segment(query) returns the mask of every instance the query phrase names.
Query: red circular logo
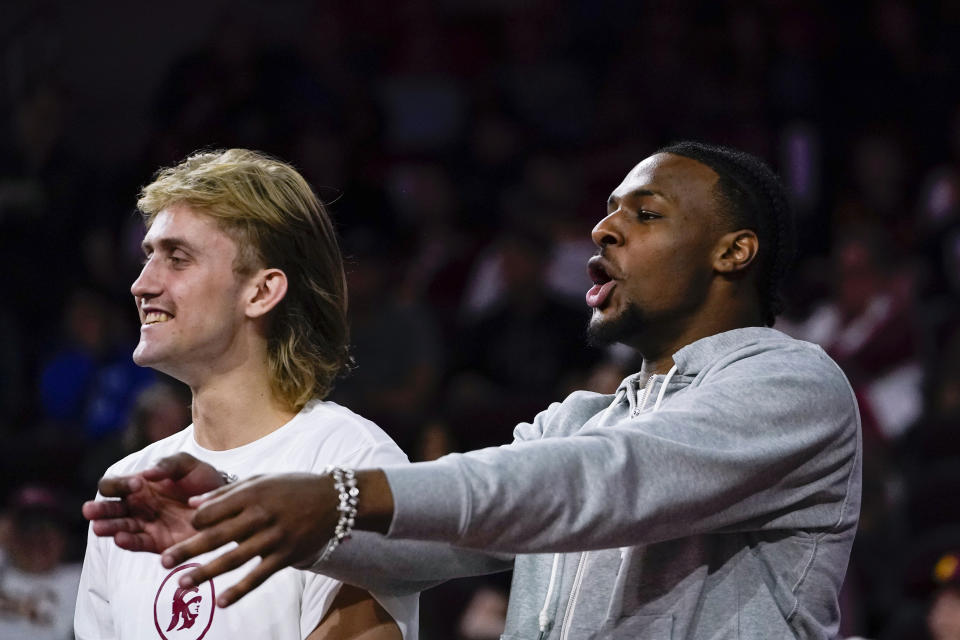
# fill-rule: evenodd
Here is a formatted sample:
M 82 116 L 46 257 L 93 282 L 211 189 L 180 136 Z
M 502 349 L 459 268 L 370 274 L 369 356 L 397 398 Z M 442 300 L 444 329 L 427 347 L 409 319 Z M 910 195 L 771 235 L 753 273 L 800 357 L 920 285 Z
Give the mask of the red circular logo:
M 200 566 L 197 562 L 174 568 L 163 580 L 157 592 L 154 604 L 154 620 L 159 637 L 164 640 L 199 640 L 203 638 L 211 626 L 215 609 L 215 595 L 213 581 L 208 581 L 200 585 L 185 589 L 179 586 L 178 580 L 170 580 L 177 574 L 187 569 Z

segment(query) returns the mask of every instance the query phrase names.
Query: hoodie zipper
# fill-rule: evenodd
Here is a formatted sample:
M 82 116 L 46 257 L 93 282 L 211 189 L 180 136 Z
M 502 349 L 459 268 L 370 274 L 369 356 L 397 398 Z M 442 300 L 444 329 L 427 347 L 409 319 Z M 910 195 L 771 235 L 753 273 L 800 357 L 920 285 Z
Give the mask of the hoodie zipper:
M 644 388 L 643 394 L 631 414 L 631 418 L 636 418 L 641 413 L 645 406 L 652 388 L 655 374 L 649 377 Z
M 570 626 L 576 601 L 580 588 L 585 568 L 586 560 L 588 552 L 583 552 L 580 557 L 577 568 L 561 627 L 560 640 L 567 640 Z

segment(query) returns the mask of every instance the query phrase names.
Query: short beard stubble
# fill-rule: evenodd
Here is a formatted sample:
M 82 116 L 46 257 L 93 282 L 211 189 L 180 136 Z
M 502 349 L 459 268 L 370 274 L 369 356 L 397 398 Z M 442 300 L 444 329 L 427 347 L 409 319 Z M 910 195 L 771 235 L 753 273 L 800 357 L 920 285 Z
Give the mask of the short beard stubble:
M 588 345 L 595 347 L 602 347 L 611 345 L 615 343 L 622 343 L 630 345 L 635 337 L 641 332 L 645 323 L 642 312 L 633 304 L 629 304 L 619 315 L 610 319 L 602 319 L 594 313 L 588 323 L 586 331 Z

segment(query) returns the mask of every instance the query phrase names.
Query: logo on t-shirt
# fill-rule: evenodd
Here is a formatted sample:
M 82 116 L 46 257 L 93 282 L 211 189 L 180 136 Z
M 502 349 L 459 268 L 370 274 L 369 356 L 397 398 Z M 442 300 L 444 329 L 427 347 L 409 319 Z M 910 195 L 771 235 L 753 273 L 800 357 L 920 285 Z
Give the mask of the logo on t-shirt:
M 163 580 L 157 593 L 154 604 L 154 620 L 159 637 L 164 640 L 201 640 L 211 626 L 215 609 L 215 595 L 212 581 L 208 581 L 198 586 L 187 588 L 180 587 L 178 581 L 184 570 L 201 565 L 195 562 L 175 568 Z

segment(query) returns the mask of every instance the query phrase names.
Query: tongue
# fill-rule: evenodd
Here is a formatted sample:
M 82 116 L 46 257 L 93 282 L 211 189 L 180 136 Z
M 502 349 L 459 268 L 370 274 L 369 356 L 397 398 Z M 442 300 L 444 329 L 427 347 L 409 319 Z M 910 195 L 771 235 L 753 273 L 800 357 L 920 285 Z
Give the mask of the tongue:
M 615 285 L 615 281 L 611 280 L 601 285 L 596 283 L 586 294 L 586 302 L 589 307 L 593 308 L 600 307 L 609 295 L 612 289 Z

